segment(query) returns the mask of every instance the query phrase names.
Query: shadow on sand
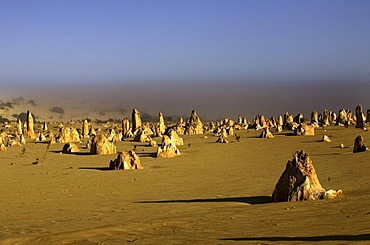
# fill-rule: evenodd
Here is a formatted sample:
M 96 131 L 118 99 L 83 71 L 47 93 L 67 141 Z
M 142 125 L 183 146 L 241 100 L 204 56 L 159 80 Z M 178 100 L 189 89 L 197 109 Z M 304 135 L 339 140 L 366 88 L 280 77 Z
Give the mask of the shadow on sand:
M 62 150 L 56 150 L 52 151 L 48 151 L 52 153 L 57 153 L 65 155 L 86 155 L 84 156 L 88 155 L 92 156 L 96 154 L 90 154 L 90 152 L 81 152 L 83 151 L 79 152 L 67 153 L 63 153 Z
M 144 157 L 142 158 L 147 157 L 156 158 L 156 155 L 158 154 L 154 153 L 142 152 L 136 152 L 136 154 L 140 157 Z
M 307 242 L 328 241 L 370 241 L 370 234 L 363 234 L 359 235 L 335 235 L 323 236 L 301 237 L 256 237 L 234 238 L 223 238 L 219 240 L 228 241 L 259 241 L 280 242 Z
M 222 198 L 202 199 L 198 199 L 178 200 L 167 200 L 151 201 L 147 201 L 135 202 L 138 203 L 150 203 L 154 204 L 163 203 L 196 203 L 213 202 L 217 203 L 218 202 L 238 202 L 252 205 L 263 204 L 271 203 L 271 197 L 269 196 L 253 196 L 249 197 L 238 197 Z
M 77 169 L 84 170 L 93 170 L 104 171 L 108 171 L 112 170 L 108 167 L 80 167 Z

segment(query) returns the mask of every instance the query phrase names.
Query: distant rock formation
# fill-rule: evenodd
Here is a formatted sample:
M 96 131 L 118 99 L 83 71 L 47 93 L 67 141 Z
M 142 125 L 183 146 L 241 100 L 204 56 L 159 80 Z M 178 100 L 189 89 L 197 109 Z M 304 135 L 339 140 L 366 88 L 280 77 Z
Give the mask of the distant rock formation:
M 158 124 L 157 126 L 159 135 L 157 136 L 163 135 L 166 129 L 166 128 L 163 115 L 160 111 L 159 113 L 159 117 Z
M 222 134 L 218 137 L 218 138 L 216 142 L 217 143 L 227 143 L 225 144 L 229 143 L 229 142 L 226 137 Z
M 22 123 L 20 119 L 18 119 L 17 122 L 17 134 L 19 135 L 23 135 L 23 132 Z
M 297 152 L 293 155 L 293 159 L 288 161 L 286 168 L 282 174 L 276 185 L 272 195 L 272 202 L 295 201 L 313 200 L 320 199 L 330 199 L 339 196 L 343 195 L 341 190 L 336 191 L 332 190 L 327 191 L 322 187 L 320 183 L 316 172 L 308 153 L 302 150 L 303 151 Z
M 318 126 L 319 121 L 318 120 L 318 115 L 317 111 L 313 111 L 311 114 L 311 124 L 317 126 Z
M 31 113 L 29 112 L 31 111 L 27 111 L 27 115 L 26 128 L 26 132 L 28 137 L 31 138 L 36 138 L 36 136 L 34 130 L 34 119 Z
M 151 138 L 150 136 L 153 135 L 153 131 L 150 129 L 148 125 L 144 125 L 142 126 L 136 130 L 136 135 L 135 133 L 134 141 L 139 142 L 143 142 L 141 143 L 148 142 L 149 142 Z
M 263 128 L 261 133 L 259 137 L 260 138 L 274 138 L 274 136 L 270 131 L 268 128 Z
M 136 135 L 136 131 L 141 128 L 142 124 L 141 121 L 141 117 L 140 113 L 137 109 L 133 109 L 132 116 L 132 131 L 134 135 Z
M 174 128 L 169 128 L 164 134 L 168 136 L 175 145 L 178 146 L 184 145 L 184 142 L 182 138 L 177 134 L 176 130 L 172 129 Z
M 202 134 L 204 133 L 203 128 L 203 124 L 201 120 L 197 114 L 195 110 L 193 110 L 191 114 L 190 118 L 187 124 L 186 123 L 185 134 L 189 135 L 196 134 Z
M 82 137 L 85 138 L 89 138 L 89 124 L 87 120 L 84 120 L 82 126 Z
M 73 143 L 68 143 L 64 145 L 62 151 L 63 154 L 69 154 L 79 152 L 79 149 L 77 145 Z
M 106 154 L 115 154 L 116 152 L 116 148 L 114 144 L 108 141 L 108 139 L 103 135 L 97 135 L 91 140 L 90 153 L 91 154 L 95 154 L 99 155 Z
M 360 104 L 356 106 L 356 128 L 363 128 L 365 127 L 363 111 L 362 110 L 362 105 Z
M 37 134 L 36 141 L 42 142 L 46 141 L 46 138 L 44 134 L 42 133 L 44 132 L 40 132 Z
M 347 124 L 348 124 L 348 120 L 347 111 L 345 109 L 341 109 L 340 108 L 339 113 L 336 124 L 339 126 L 343 126 Z
M 57 141 L 59 143 L 80 142 L 80 139 L 79 134 L 76 129 L 67 127 L 62 127 L 61 129 L 60 127 L 59 135 Z
M 118 153 L 117 157 L 115 160 L 111 160 L 109 165 L 109 169 L 114 170 L 126 170 L 139 169 L 143 169 L 143 167 L 141 165 L 140 159 L 138 155 L 133 151 L 135 150 L 131 150 L 129 151 L 125 151 Z
M 362 136 L 360 135 L 358 135 L 355 139 L 354 144 L 353 153 L 363 152 L 364 151 L 368 151 L 369 149 L 365 146 L 363 141 L 364 141 Z
M 158 157 L 156 158 L 168 158 L 180 155 L 180 151 L 177 148 L 174 142 L 173 143 L 169 136 L 165 135 L 164 135 L 162 139 L 162 143 L 161 146 L 158 147 L 156 156 Z
M 322 142 L 332 142 L 332 141 L 327 135 L 323 135 L 322 140 Z
M 42 130 L 44 131 L 48 131 L 48 126 L 46 121 L 44 121 L 42 125 Z
M 7 146 L 6 148 L 5 144 L 1 143 L 0 146 L 0 151 L 7 151 Z
M 315 127 L 314 125 L 310 125 L 300 124 L 295 130 L 295 135 L 302 136 L 311 136 L 315 135 L 314 130 L 315 132 Z

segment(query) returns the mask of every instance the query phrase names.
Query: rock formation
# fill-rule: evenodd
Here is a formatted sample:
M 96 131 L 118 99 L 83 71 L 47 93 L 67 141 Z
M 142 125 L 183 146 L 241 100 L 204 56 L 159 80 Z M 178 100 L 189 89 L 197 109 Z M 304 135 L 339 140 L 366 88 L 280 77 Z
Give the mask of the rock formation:
M 276 130 L 277 132 L 281 132 L 283 131 L 283 127 L 284 125 L 282 116 L 279 116 L 277 121 L 277 125 Z
M 133 109 L 132 116 L 132 131 L 135 136 L 136 134 L 135 132 L 139 129 L 140 129 L 142 125 L 141 121 L 141 117 L 140 113 L 137 109 Z
M 26 132 L 28 137 L 31 138 L 36 138 L 36 136 L 34 130 L 34 120 L 33 115 L 29 112 L 31 111 L 27 111 L 27 115 L 26 128 Z
M 303 114 L 299 113 L 301 114 L 296 114 L 298 115 L 294 118 L 294 122 L 298 124 L 300 124 L 304 122 L 304 118 Z
M 69 154 L 79 152 L 79 149 L 77 145 L 73 143 L 68 143 L 64 145 L 62 151 L 63 154 Z
M 260 138 L 274 138 L 274 136 L 270 131 L 268 128 L 263 128 L 261 133 L 259 137 Z
M 308 153 L 302 151 L 294 153 L 293 159 L 288 161 L 285 169 L 277 183 L 272 195 L 272 202 L 293 201 L 299 201 L 308 200 L 323 199 L 327 198 L 330 199 L 343 194 L 341 190 L 336 191 L 332 190 L 326 191 L 321 185 L 314 167 Z
M 347 112 L 345 109 L 341 109 L 340 111 L 339 109 L 339 114 L 337 119 L 337 123 L 336 124 L 340 126 L 343 126 L 347 124 L 348 123 L 348 119 Z
M 60 143 L 79 142 L 80 142 L 80 139 L 79 134 L 76 129 L 67 127 L 62 127 L 60 130 L 57 142 L 58 141 Z
M 160 111 L 159 114 L 159 119 L 157 127 L 158 127 L 158 131 L 160 135 L 159 136 L 163 134 L 164 134 L 165 130 L 166 130 L 166 126 L 165 126 L 163 114 Z
M 6 148 L 5 144 L 1 143 L 0 146 L 0 151 L 7 151 L 7 146 Z
M 127 136 L 131 136 L 132 133 L 130 127 L 130 123 L 128 119 L 126 118 L 122 120 L 122 133 L 124 138 L 131 138 L 129 137 Z
M 84 120 L 82 126 L 82 137 L 85 138 L 89 138 L 89 124 L 87 120 Z
M 315 135 L 314 131 L 315 127 L 314 125 L 310 125 L 300 124 L 295 130 L 295 135 L 302 136 L 311 136 Z
M 136 130 L 136 132 L 135 136 L 134 141 L 139 142 L 143 142 L 141 143 L 148 142 L 149 142 L 151 138 L 150 136 L 153 135 L 153 131 L 150 129 L 148 125 L 144 125 L 142 126 Z
M 354 144 L 353 153 L 356 153 L 365 151 L 370 150 L 364 145 L 363 141 L 364 141 L 362 136 L 360 135 L 358 135 L 355 139 Z
M 163 137 L 161 146 L 158 147 L 157 152 L 157 158 L 168 158 L 180 155 L 180 151 L 178 150 L 176 146 L 172 141 L 167 135 L 164 135 Z
M 41 132 L 40 132 L 37 134 L 36 141 L 42 141 L 40 142 L 46 141 L 46 139 L 45 135 Z
M 217 143 L 229 143 L 229 142 L 223 134 L 221 134 L 218 138 L 216 142 Z
M 366 123 L 370 123 L 370 109 L 367 109 L 366 122 Z
M 109 165 L 109 169 L 114 170 L 124 170 L 139 169 L 143 169 L 143 167 L 141 165 L 139 156 L 132 150 L 128 151 L 125 151 L 118 153 L 117 157 L 115 160 L 111 160 Z
M 313 111 L 311 114 L 311 124 L 317 126 L 318 126 L 318 115 L 317 111 Z
M 108 141 L 108 139 L 103 135 L 96 135 L 91 141 L 90 154 L 95 154 L 99 155 L 106 154 L 115 154 L 116 152 L 116 148 L 114 144 Z
M 203 124 L 201 120 L 198 115 L 197 115 L 195 110 L 193 110 L 191 114 L 191 116 L 186 126 L 185 130 L 185 134 L 203 134 Z
M 322 140 L 322 142 L 332 142 L 332 141 L 327 135 L 323 135 Z
M 47 131 L 48 129 L 48 127 L 46 121 L 44 121 L 42 125 L 42 129 L 43 131 Z
M 358 106 L 357 104 L 356 111 L 356 128 L 364 128 L 365 126 L 364 121 L 364 117 L 362 109 L 362 105 L 360 103 Z
M 176 130 L 172 129 L 174 128 L 168 128 L 170 129 L 166 130 L 165 135 L 167 135 L 169 137 L 172 142 L 173 143 L 177 146 L 185 145 L 184 144 L 184 142 L 182 138 L 177 134 Z
M 17 134 L 19 135 L 23 135 L 22 123 L 20 119 L 18 119 L 17 122 Z

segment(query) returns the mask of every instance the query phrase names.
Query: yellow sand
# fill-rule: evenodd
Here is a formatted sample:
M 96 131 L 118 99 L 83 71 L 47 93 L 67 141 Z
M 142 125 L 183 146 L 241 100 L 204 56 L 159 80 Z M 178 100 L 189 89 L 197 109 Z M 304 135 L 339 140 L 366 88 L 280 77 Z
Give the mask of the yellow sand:
M 7 244 L 236 244 L 306 244 L 314 241 L 318 244 L 370 244 L 370 152 L 352 154 L 353 140 L 359 133 L 363 136 L 366 144 L 370 145 L 370 133 L 352 127 L 332 127 L 316 129 L 316 136 L 301 137 L 279 134 L 273 139 L 260 139 L 256 137 L 261 133 L 253 130 L 234 132 L 241 135 L 240 143 L 229 137 L 230 144 L 218 144 L 213 134 L 184 136 L 184 146 L 180 146 L 181 156 L 168 159 L 157 159 L 152 157 L 156 150 L 146 144 L 133 142 L 117 142 L 117 151 L 132 149 L 136 145 L 144 170 L 107 171 L 108 163 L 117 155 L 88 155 L 86 148 L 73 155 L 61 155 L 63 144 L 48 145 L 44 143 L 27 143 L 24 155 L 21 147 L 10 147 L 7 152 L 0 152 L 0 244 Z M 345 196 L 333 200 L 275 203 L 269 202 L 276 183 L 293 153 L 303 149 L 310 154 L 322 185 L 326 189 L 342 189 Z M 324 134 L 332 137 L 332 143 L 319 142 Z M 341 142 L 349 148 L 339 148 Z M 83 148 L 85 142 L 78 146 Z

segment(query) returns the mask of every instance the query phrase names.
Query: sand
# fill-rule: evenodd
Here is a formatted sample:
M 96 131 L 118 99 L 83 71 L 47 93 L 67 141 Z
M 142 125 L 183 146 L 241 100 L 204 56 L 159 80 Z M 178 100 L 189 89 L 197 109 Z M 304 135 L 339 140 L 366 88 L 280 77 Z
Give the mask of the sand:
M 260 131 L 234 131 L 241 136 L 240 143 L 229 137 L 230 144 L 216 144 L 217 137 L 212 134 L 183 136 L 185 144 L 178 147 L 182 154 L 176 158 L 160 159 L 152 157 L 157 149 L 142 143 L 126 141 L 116 143 L 118 151 L 131 149 L 137 144 L 136 152 L 141 158 L 144 170 L 116 171 L 107 171 L 108 163 L 117 155 L 89 155 L 83 147 L 86 141 L 80 144 L 81 152 L 70 155 L 60 154 L 63 144 L 51 144 L 27 142 L 24 153 L 21 147 L 9 147 L 7 152 L 0 152 L 0 244 L 7 244 L 237 244 L 305 244 L 313 242 L 320 244 L 370 244 L 370 152 L 352 154 L 353 140 L 359 133 L 363 136 L 366 144 L 370 146 L 370 133 L 350 126 L 349 128 L 337 127 L 318 128 L 315 136 L 291 136 L 288 131 L 278 134 L 272 139 L 258 139 Z M 274 203 L 269 202 L 276 183 L 293 153 L 303 149 L 310 154 L 322 186 L 326 189 L 342 189 L 345 196 L 332 200 Z M 332 138 L 332 143 L 319 142 L 324 133 Z M 349 148 L 339 148 L 341 142 Z

